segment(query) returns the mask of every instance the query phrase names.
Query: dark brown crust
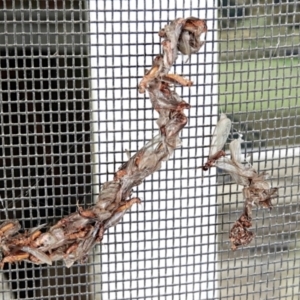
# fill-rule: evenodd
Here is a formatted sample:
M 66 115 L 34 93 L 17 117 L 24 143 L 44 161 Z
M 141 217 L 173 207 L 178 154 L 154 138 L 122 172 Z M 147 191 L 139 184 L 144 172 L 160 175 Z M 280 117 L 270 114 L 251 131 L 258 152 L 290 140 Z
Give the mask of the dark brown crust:
M 222 157 L 226 156 L 226 153 L 222 150 L 219 151 L 212 156 L 208 158 L 208 159 L 204 166 L 202 166 L 202 168 L 205 172 L 206 171 L 213 166 L 214 166 L 215 162 Z

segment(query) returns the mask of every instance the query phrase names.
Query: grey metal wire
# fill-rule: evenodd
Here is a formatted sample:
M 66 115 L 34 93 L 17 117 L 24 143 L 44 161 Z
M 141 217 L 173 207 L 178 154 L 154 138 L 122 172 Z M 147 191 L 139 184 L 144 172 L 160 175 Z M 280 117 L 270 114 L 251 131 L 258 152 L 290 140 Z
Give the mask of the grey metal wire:
M 211 1 L 160 1 L 159 6 L 153 1 L 13 1 L 0 2 L 0 49 L 1 59 L 0 124 L 1 147 L 0 152 L 0 194 L 3 207 L 0 219 L 18 218 L 25 229 L 44 223 L 51 223 L 76 210 L 77 201 L 84 206 L 93 203 L 100 184 L 111 178 L 113 173 L 126 158 L 124 148 L 134 152 L 148 141 L 156 131 L 155 117 L 147 97 L 138 96 L 137 85 L 146 68 L 150 67 L 154 55 L 160 52 L 157 31 L 175 17 L 188 17 L 192 12 L 214 24 L 210 31 L 218 34 L 218 40 L 208 40 L 204 55 L 218 54 L 218 91 L 214 90 L 208 78 L 213 75 L 210 62 L 201 61 L 200 57 L 187 63 L 187 70 L 180 63 L 175 66 L 175 71 L 196 78 L 194 91 L 179 91 L 193 106 L 189 114 L 190 124 L 183 132 L 183 145 L 163 168 L 135 191 L 144 202 L 143 206 L 129 213 L 117 229 L 110 229 L 101 247 L 97 247 L 87 263 L 67 269 L 59 263 L 49 266 L 36 266 L 26 263 L 6 267 L 2 273 L 3 278 L 0 288 L 0 299 L 257 299 L 299 299 L 299 246 L 297 239 L 299 232 L 299 145 L 300 141 L 299 120 L 299 33 L 300 5 L 298 1 L 253 0 L 233 1 L 214 1 L 214 18 L 210 18 Z M 244 203 L 238 188 L 226 174 L 220 174 L 207 173 L 205 185 L 195 167 L 202 164 L 204 151 L 209 147 L 206 141 L 218 113 L 217 109 L 222 110 L 232 119 L 235 130 L 245 134 L 244 155 L 252 155 L 253 165 L 262 171 L 270 173 L 273 186 L 279 186 L 279 196 L 271 212 L 260 209 L 255 212 L 255 242 L 235 252 L 231 252 L 228 237 L 230 228 L 240 214 Z M 98 36 L 96 45 L 101 53 L 94 56 L 92 35 Z M 93 32 L 95 23 L 105 30 Z M 208 108 L 215 113 L 203 114 L 204 108 Z M 212 104 L 214 98 L 218 96 L 218 105 Z M 98 59 L 98 65 L 91 63 L 94 58 Z M 204 250 L 211 249 L 210 257 Z M 94 12 L 102 18 L 93 18 Z M 99 80 L 99 86 L 94 85 L 95 80 Z M 94 180 L 96 175 L 100 182 Z
M 255 217 L 255 227 L 256 237 L 255 242 L 241 250 L 233 253 L 226 246 L 228 229 L 239 214 L 243 201 L 237 188 L 228 184 L 218 187 L 220 203 L 219 215 L 219 275 L 220 280 L 219 293 L 221 299 L 297 299 L 299 295 L 298 283 L 299 279 L 299 246 L 297 240 L 299 207 L 298 203 L 299 191 L 299 119 L 298 115 L 299 105 L 298 97 L 299 85 L 299 30 L 298 21 L 300 14 L 299 1 L 219 1 L 219 30 L 220 64 L 219 68 L 220 88 L 219 99 L 224 111 L 232 114 L 235 128 L 244 134 L 244 139 L 250 142 L 244 152 L 253 155 L 253 164 L 270 173 L 273 185 L 280 187 L 277 202 L 271 211 L 257 210 Z

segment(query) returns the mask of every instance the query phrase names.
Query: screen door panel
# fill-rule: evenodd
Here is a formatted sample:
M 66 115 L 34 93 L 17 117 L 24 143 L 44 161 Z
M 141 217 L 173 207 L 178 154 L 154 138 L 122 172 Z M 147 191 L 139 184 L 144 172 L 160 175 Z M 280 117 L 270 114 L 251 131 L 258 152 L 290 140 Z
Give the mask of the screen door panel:
M 137 87 L 146 70 L 150 68 L 154 57 L 162 51 L 158 31 L 175 18 L 192 16 L 206 20 L 208 28 L 205 46 L 188 60 L 180 55 L 172 71 L 192 80 L 194 84 L 189 88 L 176 87 L 176 92 L 192 106 L 187 113 L 189 120 L 181 134 L 182 144 L 161 168 L 131 192 L 142 199 L 142 205 L 134 206 L 118 226 L 108 229 L 101 245 L 97 245 L 90 254 L 86 263 L 76 263 L 70 270 L 59 261 L 50 266 L 25 263 L 6 265 L 1 274 L 0 299 L 228 299 L 299 299 L 298 217 L 299 213 L 299 100 L 299 36 L 300 2 L 295 0 L 143 1 L 132 0 L 118 1 L 73 1 L 69 0 L 27 1 L 7 0 L 0 3 L 0 52 L 1 72 L 0 109 L 0 174 L 1 220 L 18 218 L 24 230 L 46 223 L 50 226 L 77 209 L 77 203 L 84 207 L 92 206 L 102 186 L 126 160 L 158 133 L 157 116 L 147 95 L 139 94 Z M 273 200 L 273 210 L 253 208 L 253 231 L 256 237 L 250 244 L 235 251 L 230 250 L 229 231 L 243 210 L 244 200 L 240 189 L 227 174 L 216 168 L 204 173 L 199 168 L 207 158 L 213 129 L 223 111 L 232 121 L 232 129 L 225 148 L 227 154 L 230 141 L 243 134 L 242 152 L 259 172 L 267 171 L 272 187 L 278 187 L 279 197 Z

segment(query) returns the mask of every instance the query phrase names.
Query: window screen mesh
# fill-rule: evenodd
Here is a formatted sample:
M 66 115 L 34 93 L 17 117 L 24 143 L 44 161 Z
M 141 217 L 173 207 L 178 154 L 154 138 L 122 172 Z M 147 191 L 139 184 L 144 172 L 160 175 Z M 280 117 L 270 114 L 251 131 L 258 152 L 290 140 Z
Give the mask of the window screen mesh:
M 209 30 L 204 48 L 190 59 L 179 58 L 173 70 L 195 81 L 192 88 L 176 88 L 177 93 L 193 106 L 188 112 L 189 122 L 182 132 L 182 145 L 162 168 L 132 192 L 143 200 L 143 204 L 132 209 L 117 227 L 109 229 L 101 245 L 95 247 L 87 262 L 68 269 L 59 261 L 50 266 L 25 263 L 6 265 L 1 274 L 0 299 L 295 299 L 299 298 L 299 248 L 298 241 L 299 149 L 300 137 L 298 112 L 299 72 L 299 36 L 300 2 L 295 0 L 191 1 L 59 1 L 32 1 L 2 0 L 0 4 L 0 43 L 1 79 L 0 102 L 0 174 L 1 220 L 19 218 L 23 229 L 28 229 L 43 223 L 53 224 L 77 209 L 76 204 L 87 207 L 95 202 L 101 185 L 112 178 L 115 171 L 127 159 L 126 148 L 132 155 L 157 133 L 156 115 L 147 96 L 138 94 L 137 85 L 156 54 L 160 53 L 159 29 L 175 18 L 194 16 L 207 20 Z M 221 111 L 233 121 L 232 139 L 240 132 L 244 137 L 243 153 L 250 156 L 253 164 L 258 170 L 269 172 L 272 185 L 279 187 L 279 195 L 272 210 L 255 209 L 253 230 L 256 236 L 250 245 L 233 252 L 228 239 L 230 228 L 242 212 L 243 201 L 240 189 L 229 176 L 214 169 L 204 174 L 195 168 L 202 164 L 208 153 L 210 135 Z

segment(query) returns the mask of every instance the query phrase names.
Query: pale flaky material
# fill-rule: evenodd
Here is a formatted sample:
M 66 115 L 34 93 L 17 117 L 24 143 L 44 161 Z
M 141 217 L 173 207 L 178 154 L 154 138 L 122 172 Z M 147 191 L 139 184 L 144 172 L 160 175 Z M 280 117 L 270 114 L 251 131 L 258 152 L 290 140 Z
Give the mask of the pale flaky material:
M 182 111 L 189 108 L 189 104 L 183 101 L 170 86 L 176 84 L 184 86 L 192 86 L 191 81 L 175 74 L 168 74 L 178 55 L 179 50 L 185 55 L 190 55 L 197 52 L 203 44 L 199 36 L 207 31 L 205 21 L 192 17 L 185 19 L 176 19 L 158 33 L 162 40 L 162 48 L 163 54 L 158 56 L 154 59 L 152 68 L 146 73 L 139 85 L 139 92 L 143 93 L 147 90 L 154 109 L 160 114 L 157 122 L 159 129 L 159 133 L 117 170 L 112 181 L 104 183 L 95 205 L 87 209 L 78 208 L 77 212 L 65 217 L 46 230 L 43 225 L 20 234 L 20 226 L 17 220 L 6 220 L 0 227 L 0 246 L 2 254 L 1 264 L 12 263 L 25 260 L 37 264 L 45 263 L 51 265 L 53 261 L 62 260 L 68 268 L 78 261 L 85 261 L 89 252 L 95 244 L 100 243 L 106 230 L 111 227 L 117 225 L 133 204 L 142 202 L 138 197 L 131 198 L 132 189 L 161 167 L 161 162 L 167 160 L 172 154 L 174 150 L 180 143 L 179 133 L 186 124 L 188 119 Z
M 223 113 L 222 113 L 218 122 L 215 127 L 212 137 L 209 152 L 209 156 L 206 162 L 202 168 L 205 171 L 212 167 L 216 167 L 230 174 L 235 183 L 243 187 L 242 193 L 244 200 L 244 207 L 242 215 L 240 217 L 231 228 L 229 237 L 231 242 L 231 246 L 232 250 L 236 250 L 240 246 L 247 246 L 252 240 L 255 234 L 248 229 L 252 226 L 252 208 L 255 206 L 265 207 L 271 209 L 272 205 L 271 200 L 278 196 L 278 188 L 272 188 L 267 180 L 268 176 L 265 172 L 259 173 L 256 170 L 248 161 L 242 157 L 241 144 L 244 142 L 241 135 L 238 139 L 232 140 L 229 146 L 230 153 L 230 157 L 228 157 L 223 149 L 228 138 L 232 124 L 231 120 Z
M 271 200 L 277 196 L 278 192 L 278 188 L 272 188 L 267 180 L 268 176 L 265 172 L 259 173 L 256 170 L 250 163 L 242 158 L 241 148 L 241 144 L 244 140 L 240 137 L 232 141 L 229 146 L 231 157 L 221 157 L 215 161 L 215 166 L 223 170 L 227 173 L 231 175 L 232 179 L 239 185 L 244 187 L 242 191 L 244 202 L 244 208 L 242 213 L 231 229 L 229 238 L 230 238 L 232 250 L 236 250 L 239 246 L 247 246 L 252 240 L 255 234 L 248 229 L 252 226 L 252 210 L 254 206 L 257 206 L 271 209 L 272 205 Z

